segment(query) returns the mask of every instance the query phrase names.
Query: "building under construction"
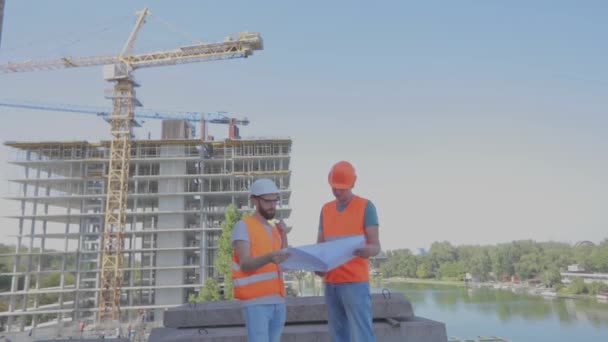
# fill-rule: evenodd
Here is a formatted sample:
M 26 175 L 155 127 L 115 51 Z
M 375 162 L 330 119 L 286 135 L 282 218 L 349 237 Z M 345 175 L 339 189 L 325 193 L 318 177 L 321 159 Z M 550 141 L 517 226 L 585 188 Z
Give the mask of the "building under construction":
M 265 177 L 275 180 L 281 192 L 281 199 L 277 209 L 277 218 L 287 218 L 290 214 L 290 139 L 249 139 L 231 138 L 221 141 L 208 141 L 192 138 L 184 122 L 163 123 L 162 140 L 133 140 L 131 150 L 122 269 L 123 280 L 120 301 L 122 323 L 139 320 L 161 321 L 163 309 L 185 303 L 189 296 L 198 293 L 207 277 L 216 277 L 215 261 L 224 213 L 229 204 L 234 204 L 241 212 L 253 210 L 248 195 L 249 185 L 257 178 Z M 10 181 L 19 190 L 10 199 L 20 202 L 20 212 L 10 218 L 15 218 L 16 252 L 0 256 L 12 259 L 12 272 L 3 274 L 12 278 L 10 292 L 0 293 L 9 310 L 0 313 L 4 318 L 7 330 L 16 331 L 63 322 L 94 322 L 99 305 L 101 249 L 104 225 L 110 142 L 71 141 L 67 142 L 5 142 L 15 152 L 10 163 L 19 166 L 23 175 Z

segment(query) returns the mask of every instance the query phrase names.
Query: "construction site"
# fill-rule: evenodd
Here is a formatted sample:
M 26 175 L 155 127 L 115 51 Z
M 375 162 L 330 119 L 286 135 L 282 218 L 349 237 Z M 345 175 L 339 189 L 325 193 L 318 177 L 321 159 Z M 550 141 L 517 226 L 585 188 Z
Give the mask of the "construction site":
M 97 116 L 109 123 L 109 140 L 96 137 L 69 141 L 60 133 L 56 140 L 39 141 L 34 138 L 3 142 L 10 151 L 7 163 L 19 172 L 8 180 L 13 189 L 6 198 L 19 207 L 7 216 L 12 221 L 5 234 L 16 240 L 1 245 L 0 254 L 3 290 L 0 294 L 0 341 L 99 341 L 136 342 L 201 341 L 245 341 L 249 338 L 240 302 L 225 294 L 238 281 L 245 285 L 253 279 L 281 278 L 279 291 L 286 301 L 285 330 L 281 336 L 284 341 L 330 341 L 330 333 L 324 296 L 290 292 L 289 280 L 306 275 L 299 267 L 290 275 L 277 266 L 270 271 L 233 280 L 229 275 L 239 265 L 232 258 L 226 272 L 224 260 L 232 255 L 229 235 L 239 216 L 261 208 L 249 193 L 255 180 L 265 178 L 273 181 L 272 193 L 277 212 L 266 220 L 282 220 L 290 217 L 292 139 L 283 137 L 241 138 L 240 129 L 250 121 L 225 112 L 170 112 L 145 109 L 135 93 L 139 85 L 133 74 L 143 68 L 247 58 L 265 47 L 260 32 L 242 32 L 229 35 L 217 43 L 198 42 L 170 49 L 140 53 L 134 50 L 139 32 L 151 12 L 146 8 L 138 12 L 134 26 L 118 54 L 0 63 L 2 74 L 103 66 L 103 78 L 113 86 L 104 93 L 112 105 L 107 108 L 0 100 L 0 106 L 9 110 L 38 110 Z M 389 289 L 373 295 L 371 323 L 378 340 L 388 342 L 406 341 L 447 342 L 445 324 L 416 316 L 410 303 L 403 294 L 391 295 Z M 136 137 L 134 129 L 148 120 L 162 120 L 158 139 Z M 209 134 L 209 125 L 222 125 L 227 134 L 223 136 Z M 276 249 L 282 241 L 275 232 L 265 243 Z M 327 245 L 352 259 L 356 252 Z M 259 253 L 261 247 L 252 247 L 251 254 Z M 205 292 L 215 291 L 213 298 L 207 298 Z
M 104 78 L 114 86 L 104 94 L 112 103 L 111 109 L 103 113 L 92 111 L 40 106 L 36 108 L 12 103 L 4 106 L 99 115 L 109 123 L 111 139 L 107 141 L 13 141 L 3 142 L 13 151 L 9 163 L 20 169 L 20 177 L 8 180 L 19 188 L 9 199 L 19 202 L 20 212 L 11 217 L 16 225 L 4 228 L 16 239 L 14 252 L 0 254 L 13 269 L 1 275 L 10 278 L 10 291 L 0 293 L 8 308 L 0 314 L 4 335 L 48 338 L 85 336 L 88 332 L 98 337 L 101 329 L 116 329 L 115 336 L 145 323 L 150 326 L 161 325 L 164 310 L 185 303 L 201 290 L 206 279 L 219 276 L 215 266 L 219 239 L 227 207 L 233 204 L 240 213 L 253 210 L 248 191 L 252 182 L 259 178 L 271 178 L 281 190 L 276 219 L 288 218 L 290 214 L 290 157 L 292 141 L 288 138 L 240 138 L 239 127 L 250 122 L 218 113 L 170 113 L 146 112 L 135 95 L 136 82 L 132 74 L 136 69 L 180 64 L 245 58 L 264 48 L 260 34 L 246 32 L 228 36 L 220 43 L 199 43 L 168 50 L 137 54 L 132 51 L 138 34 L 150 12 L 144 9 L 137 13 L 136 22 L 121 52 L 114 56 L 95 56 L 0 64 L 1 73 L 28 72 L 79 67 L 104 66 Z M 163 120 L 159 139 L 137 139 L 133 133 L 142 118 Z M 225 124 L 227 136 L 214 138 L 206 133 L 210 124 Z
M 408 1 L 371 2 L 331 1 L 77 1 L 0 0 L 0 311 L 0 342 L 244 342 L 249 341 L 315 342 L 356 340 L 395 342 L 607 341 L 608 337 L 608 263 L 607 229 L 608 180 L 605 46 L 607 1 L 576 2 Z
M 281 200 L 278 207 L 278 218 L 287 218 L 290 214 L 290 173 L 289 168 L 291 143 L 289 139 L 262 139 L 244 140 L 234 137 L 221 141 L 205 142 L 190 136 L 166 134 L 162 140 L 132 140 L 127 203 L 121 266 L 122 280 L 120 299 L 121 321 L 126 323 L 138 320 L 161 322 L 164 309 L 185 303 L 190 295 L 198 292 L 207 277 L 216 277 L 215 260 L 217 246 L 226 207 L 233 203 L 241 211 L 251 211 L 248 193 L 249 186 L 255 178 L 266 177 L 275 180 L 281 191 Z M 37 326 L 66 322 L 95 322 L 101 288 L 101 268 L 107 181 L 110 158 L 110 142 L 6 142 L 16 150 L 17 159 L 10 162 L 23 168 L 23 178 L 11 180 L 21 185 L 21 195 L 12 199 L 21 202 L 21 213 L 16 215 L 17 251 L 11 256 L 14 262 L 10 292 L 1 294 L 9 299 L 9 310 L 1 314 L 8 317 L 7 330 L 27 331 Z M 60 286 L 52 288 L 40 287 L 46 275 L 60 272 Z M 64 250 L 50 252 L 45 248 L 51 240 L 62 241 Z M 40 305 L 41 298 L 55 294 L 57 303 Z M 165 131 L 171 131 L 168 126 L 185 125 L 186 121 L 164 121 Z M 50 268 L 49 256 L 56 256 L 60 269 Z

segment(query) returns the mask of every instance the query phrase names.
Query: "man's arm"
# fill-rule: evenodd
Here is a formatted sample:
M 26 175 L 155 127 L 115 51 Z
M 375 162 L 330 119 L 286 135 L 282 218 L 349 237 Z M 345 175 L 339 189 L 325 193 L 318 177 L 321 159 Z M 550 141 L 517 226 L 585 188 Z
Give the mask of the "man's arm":
M 318 234 L 317 239 L 317 243 L 324 242 L 325 240 L 323 232 L 323 222 L 322 211 L 321 211 L 319 219 Z
M 284 252 L 280 250 L 272 252 L 256 257 L 251 257 L 249 242 L 241 240 L 237 240 L 233 242 L 233 247 L 237 254 L 240 264 L 241 269 L 245 272 L 251 272 L 269 263 L 279 264 L 284 261 L 288 258 L 289 254 Z
M 364 258 L 368 258 L 376 255 L 380 253 L 381 249 L 379 238 L 379 224 L 377 212 L 376 208 L 372 202 L 368 201 L 365 211 L 364 216 L 365 234 L 367 242 L 366 246 L 356 250 L 353 255 Z
M 358 249 L 353 253 L 356 256 L 364 258 L 367 258 L 378 255 L 381 250 L 379 239 L 379 225 L 373 225 L 365 228 L 365 233 L 367 242 L 366 246 Z
M 325 242 L 324 235 L 322 230 L 319 230 L 318 233 L 317 239 L 317 243 Z
M 317 243 L 325 242 L 324 233 L 323 235 L 322 218 L 322 212 L 320 216 L 320 217 L 318 233 L 317 238 Z M 325 274 L 325 272 L 315 271 L 317 272 L 313 272 L 318 276 L 323 277 Z
M 287 237 L 288 229 L 286 225 L 283 220 L 280 220 L 276 225 L 277 230 L 278 230 L 281 241 L 281 248 L 287 248 L 288 246 L 288 239 Z

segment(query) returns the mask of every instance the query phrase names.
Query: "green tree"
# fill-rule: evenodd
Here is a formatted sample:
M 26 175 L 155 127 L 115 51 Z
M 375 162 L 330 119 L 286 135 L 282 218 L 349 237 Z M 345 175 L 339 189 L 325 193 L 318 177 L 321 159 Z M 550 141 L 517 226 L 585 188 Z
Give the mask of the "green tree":
M 56 287 L 60 285 L 61 277 L 61 272 L 55 272 L 41 277 L 41 282 L 40 287 L 44 288 L 51 287 Z M 64 276 L 64 281 L 65 285 L 75 285 L 75 279 L 74 275 L 70 273 L 66 273 Z M 32 286 L 34 286 L 34 282 L 31 282 Z
M 555 269 L 559 270 L 562 269 L 566 269 L 568 265 L 575 263 L 574 254 L 574 249 L 568 244 L 564 243 L 550 242 L 545 243 L 540 243 L 542 250 L 539 262 L 540 262 L 540 268 L 543 270 Z
M 483 248 L 482 250 L 478 251 L 474 258 L 474 266 L 472 270 L 478 274 L 482 280 L 488 280 L 491 270 L 491 259 L 487 248 Z
M 541 280 L 545 287 L 552 287 L 561 283 L 561 276 L 559 270 L 553 266 L 543 272 L 541 276 Z
M 594 281 L 590 284 L 588 284 L 588 290 L 590 294 L 595 295 L 596 295 L 602 292 L 608 291 L 608 284 L 603 283 L 599 281 Z
M 426 265 L 424 263 L 420 263 L 422 264 L 419 264 L 416 272 L 416 276 L 419 278 L 423 279 L 428 278 L 431 276 L 428 270 Z
M 233 299 L 232 270 L 232 262 L 233 250 L 231 240 L 233 228 L 234 226 L 242 217 L 234 204 L 230 204 L 226 209 L 225 214 L 225 219 L 221 226 L 222 226 L 222 231 L 218 245 L 218 252 L 215 266 L 220 276 L 222 277 L 224 285 L 224 299 Z
M 515 265 L 515 271 L 517 275 L 521 277 L 521 279 L 528 279 L 533 278 L 540 272 L 539 265 L 539 255 L 535 252 L 531 252 L 530 254 L 526 254 L 521 257 L 519 261 Z
M 512 258 L 511 244 L 500 244 L 491 249 L 490 255 L 492 263 L 492 272 L 498 277 L 505 275 L 511 276 L 515 273 L 514 268 L 514 264 Z
M 474 276 L 478 277 L 482 280 L 487 280 L 492 269 L 492 261 L 488 250 L 492 247 L 472 246 L 460 246 L 458 248 L 459 260 L 462 264 L 465 272 L 469 272 Z
M 234 204 L 230 204 L 224 213 L 225 219 L 221 226 L 222 232 L 218 241 L 218 251 L 215 265 L 218 275 L 222 279 L 224 284 L 223 299 L 233 299 L 232 272 L 232 262 L 233 250 L 231 240 L 234 225 L 239 221 L 242 217 Z M 206 279 L 204 286 L 197 296 L 190 296 L 189 301 L 199 302 L 200 301 L 213 301 L 222 299 L 219 283 L 217 279 L 211 277 Z
M 12 268 L 14 264 L 14 258 L 7 256 L 5 257 L 0 257 L 0 274 L 12 272 Z M 0 278 L 0 292 L 5 292 L 10 290 L 11 282 L 11 276 L 2 275 Z M 7 245 L 0 243 L 0 254 L 7 254 L 14 253 L 15 249 L 15 245 Z
M 384 277 L 404 277 L 415 278 L 417 269 L 417 260 L 416 258 L 409 249 L 397 249 L 399 250 L 386 251 L 387 259 L 380 267 L 380 271 Z
M 464 279 L 465 272 L 463 264 L 460 262 L 448 262 L 443 264 L 439 267 L 438 274 L 438 278 L 445 278 L 456 279 L 460 280 Z
M 418 258 L 410 252 L 407 250 L 410 253 L 406 257 L 403 263 L 403 271 L 405 276 L 411 278 L 415 278 L 418 265 Z
M 600 272 L 608 272 L 608 238 L 598 245 L 594 247 L 590 257 L 590 262 L 593 271 Z
M 588 292 L 587 286 L 581 278 L 574 278 L 571 283 L 568 287 L 569 292 L 573 294 L 584 294 Z
M 499 279 L 503 276 L 519 275 L 522 279 L 539 278 L 545 286 L 557 289 L 565 289 L 569 293 L 595 293 L 602 290 L 602 286 L 582 283 L 575 281 L 573 285 L 561 284 L 561 278 L 560 271 L 566 270 L 568 265 L 577 263 L 590 272 L 608 272 L 608 239 L 604 239 L 599 245 L 581 245 L 575 247 L 567 243 L 553 242 L 536 242 L 532 240 L 522 240 L 486 246 L 467 245 L 454 247 L 448 242 L 434 242 L 427 255 L 414 256 L 408 249 L 399 249 L 386 252 L 387 260 L 380 267 L 381 274 L 386 277 L 450 278 L 461 279 L 466 272 L 487 281 L 492 275 Z
M 432 244 L 428 254 L 428 258 L 430 261 L 431 270 L 434 271 L 438 270 L 441 265 L 445 263 L 454 262 L 458 259 L 458 250 L 454 247 L 448 242 L 444 241 L 445 242 L 435 242 Z
M 6 275 L 1 275 L 0 278 L 0 292 L 5 292 L 10 290 L 11 282 L 11 277 Z M 9 270 L 7 265 L 5 264 L 1 264 L 0 262 L 0 274 L 11 272 L 13 270 Z
M 203 289 L 199 292 L 197 296 L 191 295 L 188 302 L 218 301 L 221 300 L 220 292 L 220 288 L 218 283 L 216 279 L 211 277 L 206 279 Z
M 594 250 L 594 246 L 584 245 L 580 245 L 575 248 L 574 253 L 576 263 L 588 271 L 592 271 L 594 269 L 592 259 L 592 254 Z

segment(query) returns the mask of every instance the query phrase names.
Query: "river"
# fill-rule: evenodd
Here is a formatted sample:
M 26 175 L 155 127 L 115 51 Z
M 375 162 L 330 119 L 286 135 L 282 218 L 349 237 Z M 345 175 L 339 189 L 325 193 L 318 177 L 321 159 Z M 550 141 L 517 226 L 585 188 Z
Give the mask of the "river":
M 402 292 L 411 301 L 416 315 L 446 323 L 448 337 L 470 338 L 481 336 L 498 336 L 514 342 L 577 342 L 608 341 L 608 303 L 599 303 L 594 300 L 550 299 L 515 293 L 506 290 L 484 289 L 471 289 L 461 286 L 395 283 L 384 285 L 392 291 Z

